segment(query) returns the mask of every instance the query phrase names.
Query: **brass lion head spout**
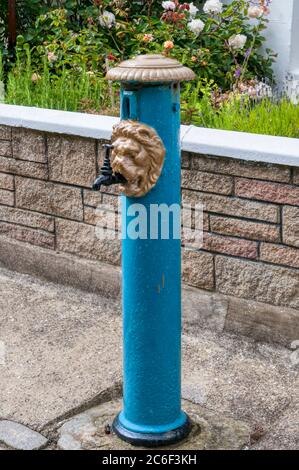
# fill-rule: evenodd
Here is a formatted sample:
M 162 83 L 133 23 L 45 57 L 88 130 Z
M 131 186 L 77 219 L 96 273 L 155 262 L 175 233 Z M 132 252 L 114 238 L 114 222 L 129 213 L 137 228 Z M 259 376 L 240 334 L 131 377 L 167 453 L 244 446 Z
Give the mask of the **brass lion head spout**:
M 166 150 L 162 141 L 154 129 L 136 121 L 129 120 L 123 121 L 113 127 L 112 141 L 113 145 L 112 156 L 112 167 L 114 174 L 119 174 L 123 176 L 125 181 L 120 185 L 120 189 L 127 197 L 141 197 L 145 195 L 155 186 L 161 174 L 163 166 Z

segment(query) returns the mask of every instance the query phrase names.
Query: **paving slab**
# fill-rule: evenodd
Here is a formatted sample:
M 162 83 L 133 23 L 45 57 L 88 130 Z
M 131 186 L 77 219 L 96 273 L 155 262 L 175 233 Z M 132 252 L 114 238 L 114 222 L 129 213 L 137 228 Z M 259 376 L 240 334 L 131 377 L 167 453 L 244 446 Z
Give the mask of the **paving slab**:
M 122 371 L 122 341 L 120 307 L 117 302 L 92 294 L 88 294 L 70 287 L 57 285 L 28 276 L 0 269 L 0 419 L 18 422 L 46 436 L 60 422 L 102 403 L 119 397 Z M 225 418 L 247 423 L 251 430 L 253 445 L 263 445 L 267 448 L 278 444 L 285 448 L 294 448 L 298 438 L 298 427 L 292 417 L 298 408 L 298 377 L 299 367 L 292 359 L 293 352 L 283 347 L 260 343 L 236 335 L 191 327 L 186 324 L 183 337 L 183 397 L 206 410 Z
M 36 432 L 21 424 L 6 420 L 2 420 L 0 423 L 0 441 L 11 448 L 18 450 L 38 450 L 46 445 L 48 441 L 44 436 Z
M 299 450 L 299 413 L 298 406 L 292 406 L 286 410 L 286 411 L 273 425 L 270 432 L 265 435 L 259 442 L 252 447 L 253 449 L 258 450 Z M 297 388 L 299 388 L 299 381 L 297 384 Z
M 241 419 L 251 423 L 253 430 L 257 427 L 267 431 L 291 403 L 299 403 L 299 393 L 296 384 L 299 368 L 293 365 L 291 359 L 291 352 L 283 347 L 275 347 L 236 336 L 218 334 L 202 330 L 195 336 L 183 335 L 183 397 L 214 410 L 237 419 Z
M 121 317 L 115 314 L 118 308 L 114 303 L 103 298 L 38 280 L 25 275 L 20 275 L 4 270 L 0 270 L 0 342 L 2 354 L 0 361 L 1 386 L 0 391 L 0 418 L 19 422 L 38 430 L 51 421 L 87 401 L 92 400 L 121 381 Z
M 58 431 L 58 449 L 63 450 L 133 450 L 133 446 L 119 439 L 113 432 L 108 434 L 104 431 L 108 424 L 111 427 L 113 420 L 120 410 L 122 405 L 120 399 L 100 405 L 74 417 L 65 423 Z M 194 450 L 236 450 L 241 449 L 248 445 L 250 440 L 250 427 L 246 424 L 214 413 L 200 406 L 184 401 L 183 406 L 191 420 L 193 428 L 188 438 L 181 443 L 159 449 Z M 138 447 L 138 449 L 143 449 L 143 447 Z

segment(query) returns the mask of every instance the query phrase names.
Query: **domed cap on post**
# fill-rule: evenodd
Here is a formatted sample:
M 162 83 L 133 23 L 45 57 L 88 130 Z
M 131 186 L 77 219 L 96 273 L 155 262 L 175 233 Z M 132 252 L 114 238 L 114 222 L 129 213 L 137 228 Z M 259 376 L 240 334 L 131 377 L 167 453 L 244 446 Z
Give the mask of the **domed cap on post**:
M 107 79 L 112 81 L 129 82 L 144 82 L 148 83 L 157 82 L 178 82 L 192 80 L 196 77 L 195 73 L 190 69 L 184 66 L 174 59 L 160 55 L 140 55 L 133 59 L 122 62 L 117 66 L 109 70 L 106 76 Z

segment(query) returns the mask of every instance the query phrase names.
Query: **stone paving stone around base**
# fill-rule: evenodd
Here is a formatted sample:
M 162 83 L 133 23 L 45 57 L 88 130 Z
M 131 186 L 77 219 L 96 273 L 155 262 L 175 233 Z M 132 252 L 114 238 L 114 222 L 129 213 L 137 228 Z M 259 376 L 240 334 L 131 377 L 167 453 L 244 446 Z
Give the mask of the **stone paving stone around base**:
M 2 420 L 0 423 L 0 441 L 6 445 L 16 450 L 37 450 L 45 446 L 48 441 L 45 437 L 38 433 L 21 424 L 6 420 Z
M 246 424 L 240 421 L 225 417 L 184 400 L 183 407 L 190 417 L 193 424 L 193 428 L 188 438 L 180 444 L 176 444 L 167 448 L 169 449 L 184 450 L 235 450 L 241 449 L 248 445 L 250 440 L 250 427 Z M 105 433 L 105 427 L 112 424 L 114 418 L 120 410 L 122 405 L 121 400 L 116 400 L 98 406 L 76 416 L 63 424 L 58 432 L 59 436 L 58 447 L 61 450 L 126 450 L 135 449 L 131 445 L 120 440 L 114 433 L 108 434 Z

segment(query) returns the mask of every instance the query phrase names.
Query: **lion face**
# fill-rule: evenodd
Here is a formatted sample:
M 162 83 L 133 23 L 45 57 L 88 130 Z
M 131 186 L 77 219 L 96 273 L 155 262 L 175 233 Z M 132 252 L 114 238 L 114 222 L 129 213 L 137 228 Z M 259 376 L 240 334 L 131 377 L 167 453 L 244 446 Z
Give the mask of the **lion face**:
M 161 173 L 165 155 L 165 149 L 161 140 L 154 130 L 149 127 L 134 121 L 123 121 L 114 128 L 112 140 L 114 148 L 112 154 L 112 168 L 115 173 L 119 173 L 124 176 L 127 182 L 120 186 L 121 191 L 126 195 L 130 197 L 141 197 L 150 191 L 156 183 Z
M 138 197 L 141 190 L 147 186 L 147 181 L 150 170 L 150 164 L 147 153 L 142 146 L 142 145 L 130 138 L 119 138 L 113 143 L 114 147 L 112 154 L 112 166 L 114 173 L 121 173 L 127 181 L 127 183 L 122 185 L 120 189 L 127 195 Z

